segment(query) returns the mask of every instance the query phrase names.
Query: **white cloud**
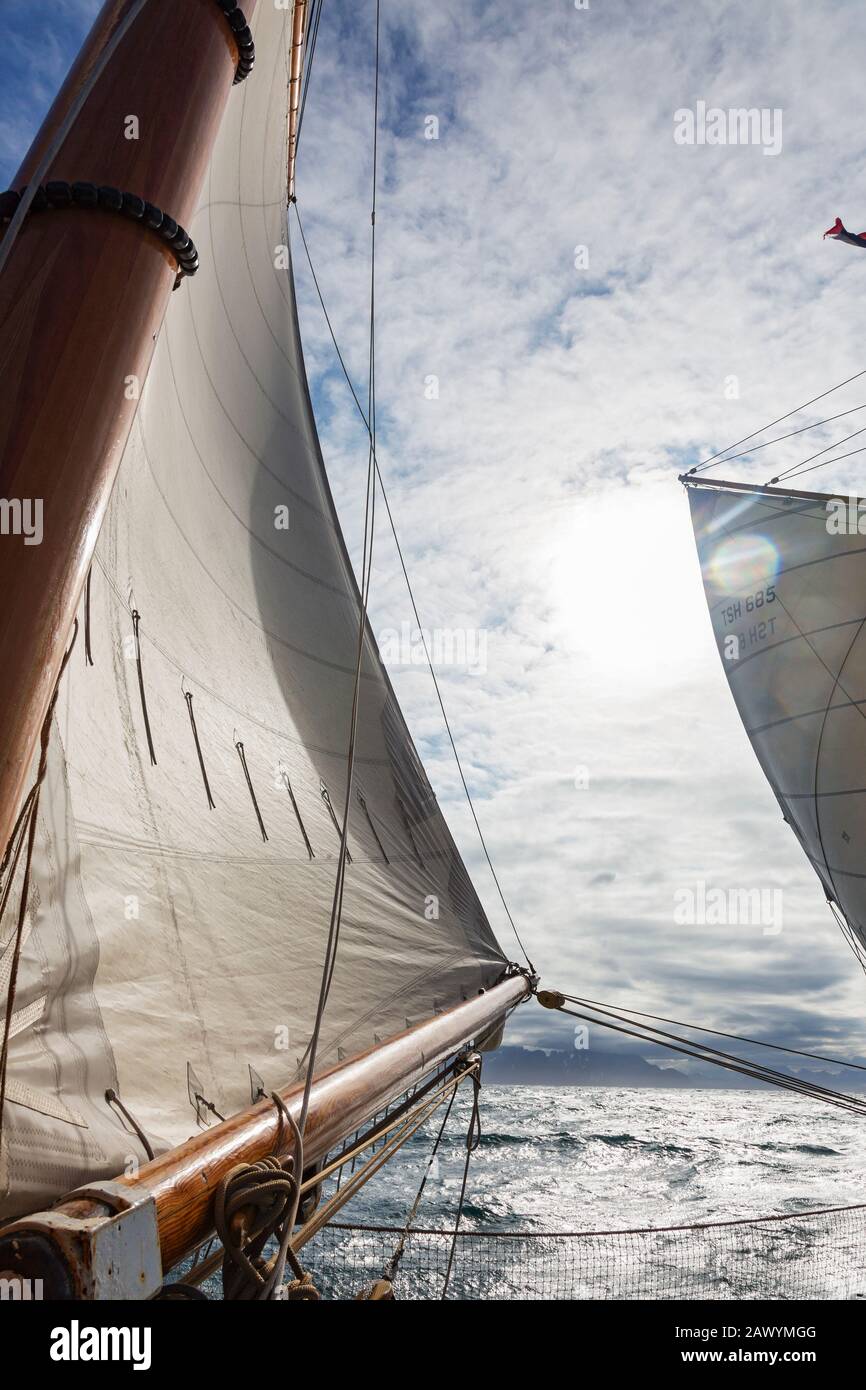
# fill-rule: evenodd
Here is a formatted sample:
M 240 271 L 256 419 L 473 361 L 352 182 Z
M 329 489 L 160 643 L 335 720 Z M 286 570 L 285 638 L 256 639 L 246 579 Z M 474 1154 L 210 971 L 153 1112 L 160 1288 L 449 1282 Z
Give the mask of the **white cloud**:
M 747 745 L 713 647 L 678 470 L 858 370 L 866 258 L 819 238 L 838 212 L 856 230 L 866 219 L 858 194 L 864 142 L 857 95 L 864 47 L 853 10 L 843 4 L 676 3 L 645 9 L 604 0 L 581 12 L 566 4 L 521 9 L 448 1 L 384 15 L 377 233 L 378 412 L 380 456 L 425 625 L 486 628 L 488 668 L 483 678 L 446 667 L 441 682 L 484 829 L 513 911 L 548 985 L 796 1040 L 861 1051 L 862 980 Z M 356 383 L 366 381 L 372 73 L 370 16 L 342 6 L 324 12 L 302 142 L 298 197 L 326 300 Z M 324 450 L 350 541 L 357 550 L 365 458 L 363 431 L 334 366 L 328 338 L 296 250 L 305 342 L 320 409 Z M 418 670 L 396 670 L 395 684 L 453 828 L 507 950 L 515 948 L 482 864 L 428 681 Z M 674 891 L 699 879 L 718 886 L 783 888 L 786 920 L 778 937 L 745 927 L 680 927 L 673 922 Z M 710 105 L 782 108 L 784 143 L 777 159 L 754 147 L 677 147 L 672 115 L 701 98 Z M 372 601 L 377 629 L 412 617 L 382 518 Z M 546 1015 L 522 1009 L 512 1036 L 564 1037 Z M 731 469 L 759 480 L 807 452 L 793 440 L 788 453 Z M 439 115 L 440 140 L 423 139 L 426 114 Z M 589 269 L 574 269 L 576 246 L 589 248 Z M 439 399 L 424 398 L 428 376 L 439 377 Z M 589 769 L 589 788 L 574 787 L 577 765 Z M 859 405 L 856 383 L 836 407 Z M 740 397 L 724 393 L 735 375 Z

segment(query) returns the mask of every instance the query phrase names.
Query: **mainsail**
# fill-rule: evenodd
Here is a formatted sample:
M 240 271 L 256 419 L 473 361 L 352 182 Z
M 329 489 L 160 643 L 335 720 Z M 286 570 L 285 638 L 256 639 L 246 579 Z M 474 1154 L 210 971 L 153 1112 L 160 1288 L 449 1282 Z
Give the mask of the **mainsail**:
M 182 1142 L 202 1123 L 250 1104 L 250 1075 L 268 1091 L 303 1073 L 320 983 L 339 847 L 359 616 L 358 592 L 324 471 L 303 364 L 291 270 L 287 269 L 286 116 L 291 14 L 263 3 L 255 12 L 256 72 L 232 93 L 191 231 L 202 268 L 173 295 L 102 531 L 51 730 L 12 1023 L 0 1162 L 0 1217 L 31 1211 L 88 1179 L 129 1170 L 146 1157 L 136 1124 L 156 1151 Z M 320 1070 L 477 993 L 500 977 L 505 961 L 439 809 L 369 631 L 365 643 L 341 939 L 316 1065 Z M 0 928 L 0 999 L 6 999 L 22 873 L 19 863 Z M 106 1096 L 114 1091 L 135 1125 Z
M 859 529 L 856 507 L 852 526 L 848 501 L 814 493 L 688 478 L 688 494 L 706 596 L 718 648 L 734 699 L 757 757 L 789 823 L 842 920 L 841 925 L 857 955 L 866 947 L 866 656 L 864 596 L 866 592 L 866 537 Z

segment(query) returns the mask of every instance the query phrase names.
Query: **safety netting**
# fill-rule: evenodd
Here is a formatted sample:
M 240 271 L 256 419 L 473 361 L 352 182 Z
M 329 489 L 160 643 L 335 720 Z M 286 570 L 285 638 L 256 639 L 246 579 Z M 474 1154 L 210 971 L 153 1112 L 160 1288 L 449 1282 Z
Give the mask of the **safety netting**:
M 396 1299 L 441 1300 L 453 1246 L 453 1259 L 445 1297 L 449 1299 L 493 1300 L 754 1300 L 825 1300 L 866 1298 L 866 1206 L 848 1206 L 787 1215 L 669 1227 L 588 1232 L 462 1231 L 419 1229 L 407 1233 L 392 1281 Z M 405 1233 L 399 1227 L 333 1224 L 324 1228 L 303 1250 L 304 1261 L 324 1299 L 355 1299 L 386 1273 Z

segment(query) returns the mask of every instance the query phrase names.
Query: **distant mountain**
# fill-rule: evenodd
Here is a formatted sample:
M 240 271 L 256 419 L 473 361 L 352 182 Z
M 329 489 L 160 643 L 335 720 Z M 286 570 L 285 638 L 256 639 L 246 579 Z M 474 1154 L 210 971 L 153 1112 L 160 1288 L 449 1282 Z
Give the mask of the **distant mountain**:
M 681 1088 L 693 1084 L 679 1072 L 669 1069 L 663 1072 L 636 1056 L 590 1049 L 566 1051 L 533 1049 L 505 1045 L 484 1058 L 484 1080 L 491 1084 L 591 1086 L 660 1086 Z
M 484 1058 L 484 1080 L 491 1084 L 550 1086 L 585 1086 L 726 1089 L 764 1089 L 764 1084 L 708 1064 L 692 1062 L 688 1074 L 669 1067 L 664 1070 L 646 1061 L 639 1055 L 622 1052 L 605 1052 L 592 1048 L 580 1050 L 545 1050 L 505 1045 Z M 842 1091 L 862 1091 L 864 1087 L 863 1074 L 814 1069 L 797 1073 L 775 1063 L 776 1069 Z

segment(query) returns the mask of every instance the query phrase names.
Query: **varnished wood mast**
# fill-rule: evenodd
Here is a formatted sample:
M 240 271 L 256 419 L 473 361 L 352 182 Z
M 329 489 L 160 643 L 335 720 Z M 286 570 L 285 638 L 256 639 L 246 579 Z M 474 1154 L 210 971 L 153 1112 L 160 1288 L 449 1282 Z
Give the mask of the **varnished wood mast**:
M 173 254 L 138 222 L 107 213 L 72 209 L 28 214 L 0 277 L 0 498 L 43 502 L 42 544 L 26 544 L 24 535 L 0 535 L 0 854 L 5 847 L 32 770 L 32 761 L 137 403 L 128 388 L 131 377 L 143 384 L 176 275 Z M 225 17 L 215 0 L 148 0 L 99 78 L 45 178 L 110 186 L 144 197 L 189 230 L 217 130 L 231 91 L 239 53 Z M 107 0 L 12 185 L 26 186 L 107 43 L 131 6 L 131 0 Z M 257 0 L 242 0 L 248 20 Z

